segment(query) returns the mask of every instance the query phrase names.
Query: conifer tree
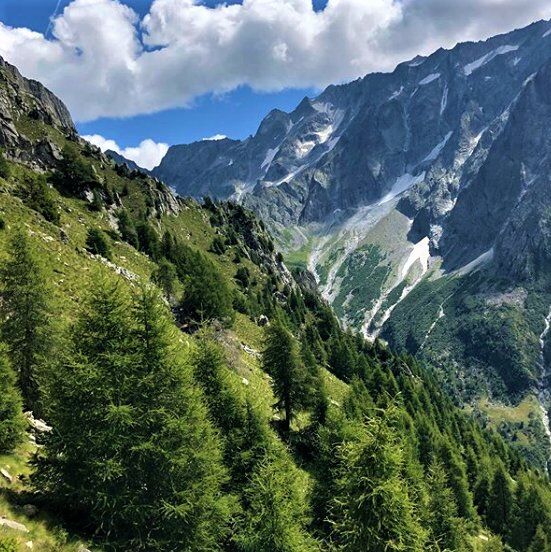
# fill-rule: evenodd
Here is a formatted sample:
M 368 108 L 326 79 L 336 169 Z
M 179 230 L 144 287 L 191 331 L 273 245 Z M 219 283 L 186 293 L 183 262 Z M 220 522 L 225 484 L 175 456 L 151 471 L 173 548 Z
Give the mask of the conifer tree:
M 220 490 L 225 478 L 218 441 L 206 418 L 206 413 L 191 379 L 191 371 L 176 344 L 169 316 L 156 295 L 150 290 L 144 290 L 130 303 L 121 286 L 103 279 L 95 285 L 73 331 L 67 356 L 52 376 L 49 387 L 50 399 L 49 418 L 56 429 L 47 439 L 44 458 L 39 462 L 34 485 L 67 511 L 80 512 L 85 521 L 93 523 L 101 534 L 108 535 L 114 549 L 158 551 L 179 549 L 214 550 L 225 529 L 227 506 Z
M 306 404 L 308 395 L 306 371 L 299 354 L 298 343 L 281 321 L 277 320 L 266 329 L 266 337 L 265 348 L 262 355 L 262 360 L 265 371 L 272 377 L 275 393 L 278 399 L 278 405 L 284 412 L 283 429 L 285 433 L 289 432 L 291 423 L 298 410 Z
M 434 550 L 448 550 L 456 552 L 469 551 L 466 531 L 461 520 L 458 516 L 457 507 L 453 494 L 448 485 L 446 472 L 441 464 L 434 461 L 429 468 L 427 487 L 429 495 L 429 502 L 428 506 L 431 544 Z
M 469 520 L 476 520 L 477 516 L 473 503 L 473 498 L 468 485 L 468 481 L 464 464 L 449 440 L 445 440 L 440 448 L 440 458 L 446 470 L 450 487 L 452 489 L 458 509 L 459 516 Z
M 0 346 L 0 453 L 5 453 L 10 452 L 22 441 L 25 424 L 22 412 L 22 400 L 19 392 L 16 386 L 16 378 L 14 373 L 11 368 L 4 346 Z
M 185 288 L 184 296 L 181 302 L 181 309 L 186 319 L 198 324 L 216 319 L 230 326 L 235 314 L 232 305 L 232 295 L 227 282 L 212 261 L 203 254 L 188 247 L 180 244 L 175 252 L 173 261 L 176 267 L 177 273 Z
M 39 402 L 40 396 L 39 383 L 52 343 L 51 318 L 51 294 L 43 266 L 26 233 L 18 229 L 10 237 L 8 243 L 9 257 L 0 269 L 0 298 L 1 336 L 8 348 L 8 353 L 12 366 L 15 367 L 24 402 L 25 409 L 40 409 Z
M 502 535 L 506 535 L 510 529 L 509 525 L 512 519 L 512 512 L 514 501 L 514 496 L 509 474 L 506 471 L 501 461 L 495 471 L 489 491 L 488 504 L 486 515 L 487 524 L 492 531 Z
M 245 491 L 247 508 L 238 525 L 238 531 L 235 539 L 239 552 L 313 552 L 319 549 L 315 542 L 308 534 L 305 528 L 307 520 L 306 512 L 307 504 L 303 486 L 298 485 L 298 471 L 283 453 L 272 453 L 258 464 Z
M 388 411 L 388 422 L 378 417 L 367 420 L 364 430 L 355 442 L 344 443 L 340 448 L 341 467 L 339 473 L 330 521 L 334 528 L 333 537 L 336 545 L 350 552 L 360 552 L 423 551 L 426 535 L 416 514 L 409 492 L 406 480 L 402 476 L 404 465 L 404 450 L 398 433 L 389 421 L 397 417 L 397 411 Z

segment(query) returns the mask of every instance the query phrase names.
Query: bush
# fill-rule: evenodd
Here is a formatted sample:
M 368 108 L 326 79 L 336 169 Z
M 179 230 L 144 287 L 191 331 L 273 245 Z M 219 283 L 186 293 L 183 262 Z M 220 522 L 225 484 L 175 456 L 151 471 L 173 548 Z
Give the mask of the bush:
M 211 247 L 211 251 L 218 255 L 220 255 L 224 254 L 226 249 L 224 241 L 221 237 L 217 236 L 213 239 L 213 241 Z
M 112 255 L 110 245 L 107 237 L 105 233 L 98 229 L 94 228 L 90 228 L 88 231 L 86 241 L 86 247 L 88 251 L 94 254 L 100 255 L 107 259 L 111 259 Z
M 59 209 L 52 190 L 48 186 L 46 179 L 42 174 L 37 176 L 28 178 L 23 193 L 23 200 L 26 205 L 39 213 L 48 221 L 59 226 L 60 218 Z
M 0 231 L 5 229 L 6 225 L 5 221 L 1 216 L 0 218 Z

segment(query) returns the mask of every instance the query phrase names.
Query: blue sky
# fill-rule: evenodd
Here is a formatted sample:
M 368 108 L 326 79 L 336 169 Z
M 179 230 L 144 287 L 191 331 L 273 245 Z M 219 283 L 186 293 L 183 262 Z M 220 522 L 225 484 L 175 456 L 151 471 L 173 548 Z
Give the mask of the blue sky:
M 521 10 L 518 0 L 327 0 L 171 0 L 0 0 L 0 55 L 17 66 L 24 75 L 41 81 L 67 104 L 81 133 L 105 150 L 108 146 L 149 168 L 158 163 L 169 145 L 194 141 L 218 135 L 242 139 L 255 132 L 262 118 L 272 109 L 292 110 L 304 96 L 313 96 L 329 84 L 349 81 L 374 71 L 391 71 L 398 63 L 462 41 L 483 39 L 551 16 L 550 0 L 523 0 Z
M 122 118 L 102 118 L 89 122 L 77 124 L 80 133 L 86 135 L 99 134 L 114 140 L 122 147 L 134 146 L 146 138 L 170 144 L 187 143 L 220 134 L 239 139 L 245 138 L 250 134 L 254 134 L 260 122 L 270 110 L 276 108 L 288 111 L 294 109 L 304 96 L 311 96 L 320 92 L 316 87 L 289 89 L 274 93 L 256 93 L 248 86 L 241 86 L 237 90 L 221 95 L 206 94 L 194 100 L 192 107 L 166 110 L 153 114 Z M 50 18 L 58 5 L 58 13 L 72 0 L 50 0 L 0 0 L 0 20 L 7 25 L 15 27 L 26 27 L 44 34 L 48 28 Z M 147 13 L 151 4 L 151 0 L 124 0 L 124 2 L 142 16 Z M 314 0 L 313 4 L 316 9 L 322 9 L 327 0 Z M 211 0 L 204 3 L 211 6 L 221 2 Z M 224 2 L 239 4 L 238 0 Z

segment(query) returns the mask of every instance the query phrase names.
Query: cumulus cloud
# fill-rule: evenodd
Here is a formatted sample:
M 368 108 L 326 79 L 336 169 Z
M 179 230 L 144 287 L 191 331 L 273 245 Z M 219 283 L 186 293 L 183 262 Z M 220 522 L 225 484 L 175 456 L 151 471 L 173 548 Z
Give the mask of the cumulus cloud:
M 134 161 L 140 167 L 150 170 L 158 166 L 168 149 L 168 144 L 162 143 L 157 143 L 150 139 L 143 140 L 137 147 L 132 147 L 122 148 L 113 140 L 107 139 L 99 134 L 82 136 L 83 138 L 100 148 L 102 151 L 111 150 L 121 155 L 127 159 Z
M 329 0 L 323 11 L 314 11 L 311 0 L 244 0 L 241 4 L 206 6 L 199 0 L 154 0 L 147 15 L 142 20 L 121 0 L 73 0 L 53 21 L 50 39 L 24 28 L 11 28 L 0 24 L 0 54 L 20 68 L 25 75 L 41 80 L 64 99 L 78 121 L 91 120 L 101 116 L 128 116 L 188 105 L 195 97 L 207 93 L 223 93 L 243 84 L 258 90 L 273 91 L 289 87 L 317 87 L 358 77 L 375 70 L 390 70 L 399 62 L 419 54 L 427 54 L 440 46 L 451 47 L 458 41 L 478 39 L 525 25 L 534 20 L 551 17 L 550 0 L 523 0 L 521 10 L 517 0 Z

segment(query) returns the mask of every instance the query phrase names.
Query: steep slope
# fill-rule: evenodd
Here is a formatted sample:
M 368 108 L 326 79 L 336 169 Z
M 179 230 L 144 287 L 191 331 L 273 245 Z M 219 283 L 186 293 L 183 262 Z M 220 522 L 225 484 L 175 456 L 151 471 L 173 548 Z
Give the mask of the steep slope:
M 275 232 L 278 242 L 290 261 L 308 269 L 315 275 L 321 292 L 347 326 L 358 329 L 371 339 L 381 336 L 395 347 L 419 354 L 435 367 L 445 383 L 467 401 L 489 394 L 493 401 L 516 402 L 527 393 L 536 392 L 543 383 L 540 339 L 551 302 L 549 290 L 549 139 L 549 65 L 551 57 L 551 22 L 543 21 L 479 43 L 466 43 L 400 64 L 392 74 L 372 74 L 350 84 L 329 87 L 318 98 L 304 100 L 293 113 L 271 112 L 255 135 L 242 142 L 226 141 L 216 153 L 208 143 L 174 147 L 155 172 L 182 193 L 204 194 L 237 200 L 253 209 Z M 206 164 L 193 162 L 201 150 L 211 152 Z M 193 171 L 170 171 L 177 161 Z M 538 408 L 529 415 L 540 417 Z
M 57 299 L 52 307 L 64 338 L 46 370 L 70 370 L 69 404 L 63 394 L 56 397 L 58 420 L 78 418 L 86 427 L 77 426 L 79 465 L 70 465 L 70 481 L 56 477 L 46 493 L 33 479 L 1 477 L 0 486 L 0 546 L 11 550 L 37 549 L 73 552 L 84 548 L 61 527 L 65 525 L 103 550 L 174 550 L 168 535 L 180 532 L 195 504 L 183 503 L 184 515 L 174 524 L 175 508 L 165 502 L 153 509 L 159 490 L 135 476 L 153 471 L 151 458 L 169 458 L 176 451 L 164 449 L 141 424 L 174 407 L 155 404 L 138 419 L 133 414 L 149 395 L 166 351 L 156 348 L 144 368 L 133 355 L 129 364 L 120 361 L 129 344 L 150 346 L 158 337 L 186 361 L 178 369 L 195 368 L 188 384 L 196 409 L 190 419 L 214 431 L 219 448 L 198 460 L 199 467 L 223 460 L 224 484 L 220 489 L 224 530 L 212 541 L 210 524 L 200 528 L 208 543 L 192 542 L 186 549 L 248 551 L 283 549 L 289 552 L 382 549 L 439 550 L 443 547 L 461 552 L 503 550 L 502 538 L 522 552 L 548 536 L 551 513 L 551 490 L 548 480 L 529 468 L 524 460 L 493 431 L 484 431 L 445 395 L 429 372 L 411 358 L 343 331 L 327 304 L 314 292 L 309 274 L 290 275 L 263 224 L 239 205 L 177 198 L 160 182 L 115 163 L 75 135 L 73 129 L 39 117 L 29 126 L 13 126 L 14 141 L 6 145 L 0 161 L 0 257 L 12 259 L 10 238 L 19 227 L 28 237 Z M 117 281 L 116 307 L 130 306 L 119 298 L 145 285 L 156 284 L 173 311 L 166 334 L 147 316 L 142 331 L 131 325 L 131 336 L 106 335 L 109 351 L 99 346 L 99 365 L 87 364 L 82 351 L 75 366 L 64 359 L 78 320 L 99 268 L 108 286 Z M 315 390 L 309 401 L 299 403 L 289 431 L 282 430 L 281 417 L 288 415 L 282 404 L 277 371 L 266 373 L 265 337 L 282 323 L 285 331 L 278 333 L 292 345 L 275 359 L 286 368 L 290 358 L 297 373 Z M 26 442 L 12 454 L 0 458 L 13 474 L 26 476 L 52 462 L 54 471 L 75 450 L 59 425 L 37 439 L 45 444 Z M 98 334 L 105 333 L 104 322 L 128 318 L 99 309 L 78 330 L 91 347 L 97 347 Z M 66 483 L 93 497 L 96 480 L 81 482 L 77 474 L 90 469 L 101 475 L 99 500 L 91 516 L 85 500 L 73 492 L 68 503 L 62 500 Z M 0 72 L 16 93 L 0 96 L 13 120 L 21 103 L 13 68 Z M 176 408 L 165 440 L 186 455 L 196 443 L 176 439 L 182 421 Z M 124 520 L 106 520 L 114 530 L 106 533 L 99 519 L 113 499 L 123 506 L 114 512 Z M 146 441 L 128 442 L 122 462 L 115 445 L 128 431 Z M 41 141 L 58 151 L 59 159 L 33 158 Z M 193 487 L 205 474 L 185 462 L 185 471 Z M 200 292 L 199 319 L 190 315 L 190 302 L 198 288 Z M 138 394 L 128 383 L 137 373 L 143 376 Z M 491 517 L 489 506 L 508 512 L 508 518 Z M 176 276 L 167 283 L 167 265 L 173 263 Z M 162 484 L 174 481 L 169 469 L 161 474 Z M 103 368 L 97 389 L 87 385 Z M 120 477 L 130 465 L 130 488 Z M 64 453 L 47 456 L 60 441 Z M 39 501 L 39 509 L 22 506 L 29 500 Z M 109 423 L 89 426 L 90 416 Z M 189 353 L 205 355 L 187 365 Z M 188 488 L 177 488 L 178 495 L 188 497 Z M 119 387 L 129 387 L 130 394 L 119 394 Z M 105 448 L 97 434 L 109 437 Z M 143 526 L 125 520 L 144 519 Z M 115 394 L 101 403 L 104 392 Z M 226 308 L 214 310 L 213 300 Z M 149 527 L 152 515 L 159 526 Z M 112 396 L 130 401 L 119 404 Z M 182 332 L 171 327 L 176 320 Z M 26 524 L 29 534 L 16 524 Z M 109 388 L 110 377 L 118 386 Z

